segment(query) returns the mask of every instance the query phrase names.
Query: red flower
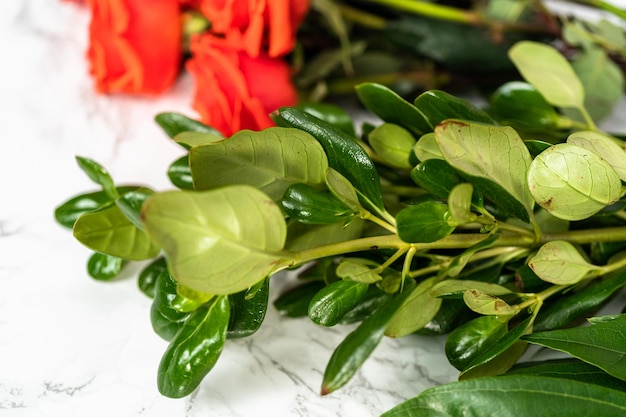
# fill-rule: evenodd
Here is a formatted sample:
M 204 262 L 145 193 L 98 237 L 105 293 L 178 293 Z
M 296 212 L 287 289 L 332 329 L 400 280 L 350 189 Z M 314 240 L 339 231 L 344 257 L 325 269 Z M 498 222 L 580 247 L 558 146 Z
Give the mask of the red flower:
M 193 108 L 200 113 L 203 122 L 212 126 L 228 136 L 242 129 L 260 130 L 274 125 L 268 114 L 279 107 L 295 105 L 297 101 L 296 91 L 291 82 L 290 66 L 282 59 L 272 58 L 265 54 L 253 57 L 242 51 L 229 39 L 218 38 L 209 34 L 205 34 L 192 39 L 191 45 L 192 59 L 187 62 L 187 68 L 194 78 L 196 87 Z
M 240 44 L 249 55 L 255 57 L 265 51 L 270 57 L 277 57 L 290 53 L 294 46 L 296 32 L 309 7 L 309 0 L 201 0 L 201 11 L 211 23 L 211 31 L 222 35 Z
M 159 93 L 170 87 L 178 74 L 181 58 L 181 37 L 179 0 L 89 0 L 92 18 L 89 29 L 90 39 L 88 54 L 90 65 L 90 72 L 95 79 L 96 87 L 99 92 L 106 93 L 122 92 L 127 93 Z

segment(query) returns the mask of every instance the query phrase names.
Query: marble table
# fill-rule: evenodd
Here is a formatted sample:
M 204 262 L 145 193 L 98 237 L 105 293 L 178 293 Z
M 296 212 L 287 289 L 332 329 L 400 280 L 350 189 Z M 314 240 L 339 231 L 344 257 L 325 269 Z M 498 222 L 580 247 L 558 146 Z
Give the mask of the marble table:
M 306 319 L 287 319 L 271 308 L 261 329 L 251 338 L 228 341 L 221 358 L 197 391 L 186 399 L 164 399 L 156 389 L 156 369 L 167 344 L 151 330 L 149 318 L 150 299 L 138 291 L 135 277 L 141 265 L 134 265 L 116 282 L 102 283 L 89 278 L 84 267 L 90 252 L 53 221 L 54 207 L 72 195 L 95 188 L 74 162 L 75 155 L 90 157 L 105 165 L 118 183 L 141 183 L 158 190 L 172 189 L 164 169 L 183 152 L 165 136 L 152 119 L 157 112 L 174 110 L 194 116 L 190 106 L 191 82 L 183 76 L 169 93 L 154 99 L 95 96 L 84 58 L 88 17 L 80 8 L 52 0 L 5 0 L 0 3 L 0 44 L 3 60 L 0 72 L 0 135 L 0 305 L 0 415 L 4 417 L 135 416 L 165 417 L 336 416 L 375 416 L 431 386 L 456 380 L 457 372 L 448 364 L 442 349 L 443 339 L 413 336 L 396 340 L 386 338 L 352 381 L 338 392 L 322 397 L 319 393 L 323 370 L 333 350 L 353 327 L 320 328 Z M 602 126 L 613 130 L 626 131 L 626 100 Z M 271 299 L 294 281 L 288 276 L 274 277 Z

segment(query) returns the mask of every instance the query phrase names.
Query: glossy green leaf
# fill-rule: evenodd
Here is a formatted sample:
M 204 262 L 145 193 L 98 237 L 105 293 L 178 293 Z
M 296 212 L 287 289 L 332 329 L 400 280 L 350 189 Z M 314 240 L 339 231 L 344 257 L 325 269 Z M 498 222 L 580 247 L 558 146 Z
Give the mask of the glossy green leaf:
M 448 334 L 474 316 L 474 313 L 469 311 L 461 299 L 443 299 L 440 308 L 437 313 L 429 323 L 415 333 L 419 335 L 427 335 L 427 336 Z
M 92 181 L 101 186 L 103 190 L 112 200 L 119 196 L 112 178 L 107 170 L 97 162 L 89 158 L 76 156 L 76 160 L 81 169 L 85 172 Z
M 313 298 L 319 291 L 325 287 L 324 282 L 316 281 L 309 281 L 289 289 L 281 294 L 274 300 L 273 305 L 280 314 L 285 316 L 294 318 L 307 316 L 310 303 Z
M 389 337 L 402 337 L 415 332 L 421 329 L 435 317 L 441 305 L 441 299 L 430 296 L 430 291 L 437 279 L 433 277 L 421 282 L 414 288 L 395 314 L 385 330 L 385 335 Z
M 385 330 L 389 322 L 411 292 L 413 287 L 407 284 L 405 290 L 393 298 L 386 304 L 382 306 L 366 319 L 340 343 L 331 356 L 324 372 L 321 394 L 326 395 L 345 385 L 357 371 L 381 341 Z
M 309 304 L 308 313 L 309 318 L 316 324 L 324 326 L 333 326 L 339 323 L 347 313 L 357 305 L 365 295 L 369 286 L 368 284 L 354 281 L 340 280 L 327 285 L 314 296 Z
M 227 185 L 244 184 L 254 186 L 267 194 L 275 201 L 279 200 L 288 186 L 295 183 L 320 184 L 324 182 L 328 161 L 321 145 L 308 133 L 295 129 L 274 127 L 258 132 L 245 130 L 237 133 L 227 140 L 208 145 L 193 147 L 190 151 L 190 165 L 195 189 L 200 190 L 212 189 Z
M 55 208 L 54 216 L 56 221 L 63 226 L 71 229 L 76 221 L 82 214 L 99 209 L 110 203 L 114 200 L 102 190 L 96 192 L 86 193 L 75 196 L 65 201 Z M 117 193 L 121 195 L 139 188 L 139 186 L 123 186 L 117 188 Z
M 167 175 L 171 183 L 175 186 L 180 189 L 187 190 L 194 190 L 193 181 L 191 170 L 189 166 L 189 155 L 184 155 L 176 160 L 170 164 L 167 171 Z
M 443 159 L 443 156 L 436 141 L 435 136 L 433 132 L 429 132 L 421 136 L 414 146 L 412 151 L 419 161 L 423 162 L 427 160 L 434 159 Z
M 355 307 L 346 313 L 340 322 L 340 324 L 350 324 L 360 322 L 364 320 L 389 301 L 393 296 L 392 294 L 382 291 L 376 285 L 370 285 L 366 293 Z
M 567 139 L 567 143 L 578 146 L 592 152 L 608 163 L 616 172 L 622 181 L 626 181 L 626 152 L 622 146 L 618 145 L 615 139 L 599 132 L 589 131 L 572 133 Z
M 579 417 L 583 415 L 606 416 L 620 416 L 626 413 L 626 393 L 619 391 L 577 381 L 540 376 L 520 375 L 476 379 L 447 384 L 427 389 L 418 396 L 403 403 L 384 413 L 381 417 L 454 417 L 463 415 L 472 416 L 496 415 L 501 416 L 570 417 Z
M 401 126 L 418 135 L 432 131 L 432 129 L 422 113 L 414 106 L 389 88 L 377 83 L 364 83 L 356 86 L 356 92 L 360 100 L 366 108 L 386 122 L 393 123 Z
M 320 142 L 328 158 L 328 164 L 344 176 L 371 204 L 380 209 L 384 207 L 380 182 L 378 171 L 364 149 L 356 142 L 355 138 L 325 122 L 313 116 L 293 108 L 282 108 L 271 116 L 279 126 L 294 127 L 310 134 Z
M 164 257 L 159 257 L 151 262 L 142 269 L 138 276 L 137 285 L 142 293 L 151 298 L 155 298 L 156 289 L 156 285 L 158 277 L 163 271 L 167 269 L 167 264 Z
M 626 381 L 626 314 L 605 317 L 599 322 L 590 320 L 592 326 L 581 326 L 572 328 L 533 333 L 524 337 L 526 341 L 566 353 L 600 368 L 612 376 Z
M 410 243 L 423 243 L 434 242 L 447 236 L 453 232 L 455 227 L 448 224 L 448 209 L 447 205 L 436 201 L 426 201 L 421 203 L 404 208 L 397 213 L 396 218 L 398 233 L 399 237 L 404 241 Z
M 570 243 L 566 241 L 551 241 L 543 245 L 533 257 L 529 259 L 528 263 L 532 270 L 544 281 L 559 285 L 569 285 L 577 283 L 599 268 L 587 262 L 576 248 Z
M 417 165 L 411 172 L 411 177 L 417 185 L 437 198 L 443 199 L 447 199 L 453 188 L 462 181 L 461 177 L 454 170 L 449 163 L 442 159 L 429 159 Z
M 512 81 L 506 83 L 497 89 L 492 95 L 490 99 L 491 108 L 496 118 L 506 124 L 512 124 L 514 127 L 519 126 L 526 129 L 537 130 L 540 128 L 559 128 L 563 122 L 553 106 L 549 104 L 536 88 L 526 82 L 516 81 Z
M 164 112 L 156 115 L 155 120 L 158 124 L 170 138 L 173 138 L 180 133 L 188 131 L 209 133 L 216 134 L 220 134 L 217 130 L 198 121 L 190 118 L 179 113 L 171 112 Z
M 141 224 L 140 213 L 142 205 L 153 193 L 153 191 L 143 187 L 136 190 L 127 192 L 116 199 L 116 203 L 122 212 L 134 225 L 140 229 L 144 226 Z
M 353 217 L 356 213 L 344 204 L 331 193 L 321 191 L 306 184 L 298 183 L 288 187 L 280 201 L 281 206 L 289 218 L 308 224 L 324 224 L 333 223 Z
M 214 297 L 215 295 L 199 292 L 178 283 L 176 290 L 176 295 L 171 304 L 174 309 L 183 312 L 191 312 L 195 311 Z
M 479 289 L 467 289 L 463 295 L 463 299 L 467 306 L 473 311 L 479 314 L 486 315 L 492 315 L 499 316 L 512 315 L 516 314 L 519 310 L 516 306 L 511 306 L 503 300 L 491 294 Z
M 445 158 L 453 167 L 470 176 L 488 180 L 495 183 L 519 202 L 528 213 L 532 212 L 534 201 L 528 189 L 526 174 L 532 161 L 529 151 L 517 133 L 512 128 L 459 121 L 448 121 L 439 125 L 435 130 L 436 140 Z M 473 182 L 477 190 L 488 196 L 483 190 L 483 183 Z
M 333 104 L 322 102 L 305 102 L 296 104 L 296 108 L 312 115 L 326 122 L 352 136 L 356 135 L 351 115 L 343 108 Z
M 448 119 L 457 119 L 491 124 L 495 123 L 489 115 L 468 100 L 452 95 L 444 91 L 438 90 L 430 90 L 421 94 L 415 99 L 414 104 L 424 116 L 429 124 L 432 131 L 440 123 Z
M 232 294 L 246 289 L 268 276 L 275 269 L 276 264 L 288 257 L 283 250 L 286 237 L 286 225 L 281 210 L 269 197 L 253 187 L 242 185 L 237 185 L 204 192 L 172 191 L 154 194 L 144 205 L 142 212 L 144 227 L 151 237 L 163 247 L 167 257 L 171 272 L 178 282 L 185 286 L 200 292 L 210 294 Z
M 74 237 L 84 245 L 95 251 L 130 260 L 143 260 L 153 258 L 159 253 L 160 249 L 147 234 L 132 223 L 123 213 L 117 205 L 110 204 L 96 211 L 88 212 L 79 217 L 74 226 L 73 231 Z
M 472 362 L 476 358 L 499 340 L 507 334 L 507 323 L 494 316 L 479 316 L 465 323 L 451 331 L 446 340 L 444 350 L 450 364 L 461 371 L 467 368 Z
M 189 317 L 189 313 L 179 311 L 174 307 L 173 303 L 177 295 L 177 284 L 166 269 L 163 269 L 156 279 L 154 293 L 154 297 L 151 305 L 150 316 L 152 327 L 155 333 L 164 339 L 168 341 L 172 340 L 184 322 Z
M 157 381 L 159 392 L 163 395 L 170 398 L 179 398 L 187 396 L 193 392 L 216 363 L 224 346 L 229 319 L 229 305 L 227 296 L 215 297 L 212 302 L 192 313 L 172 340 L 163 356 L 159 365 Z
M 101 253 L 95 253 L 90 256 L 87 265 L 87 271 L 92 278 L 102 281 L 108 281 L 119 275 L 125 263 L 122 258 Z
M 457 185 L 452 189 L 448 198 L 448 206 L 450 217 L 449 221 L 456 226 L 476 221 L 477 215 L 471 211 L 472 202 L 473 186 L 468 183 L 463 183 Z
M 579 108 L 583 106 L 585 96 L 583 85 L 570 64 L 554 47 L 543 43 L 528 41 L 520 41 L 509 50 L 509 56 L 526 81 L 534 86 L 550 104 L 559 107 L 574 107 Z
M 351 258 L 346 258 L 341 261 L 336 270 L 336 275 L 346 280 L 367 284 L 374 283 L 382 280 L 380 273 L 381 272 L 376 270 L 379 265 L 375 262 L 369 261 L 367 259 Z
M 536 202 L 553 215 L 566 220 L 581 220 L 591 216 L 619 199 L 621 192 L 621 181 L 617 173 L 609 164 L 594 153 L 580 147 L 567 143 L 560 143 L 544 151 L 533 160 L 528 171 L 528 185 Z
M 479 290 L 485 293 L 497 296 L 500 295 L 510 294 L 513 292 L 505 287 L 494 283 L 470 280 L 459 280 L 449 279 L 440 282 L 433 286 L 430 293 L 433 297 L 447 297 L 462 298 L 465 291 L 470 290 Z
M 412 167 L 409 161 L 411 153 L 416 142 L 415 138 L 409 131 L 398 125 L 391 123 L 383 123 L 371 131 L 368 135 L 368 140 L 371 146 L 381 160 L 396 168 L 404 169 L 408 169 Z
M 223 137 L 220 133 L 216 131 L 212 132 L 198 131 L 183 131 L 174 136 L 174 140 L 179 144 L 188 149 L 198 146 L 208 145 L 223 141 L 227 139 Z
M 264 320 L 267 311 L 269 296 L 269 278 L 266 278 L 259 287 L 253 293 L 249 290 L 239 292 L 228 296 L 230 308 L 230 315 L 227 338 L 236 338 L 247 337 L 255 333 L 260 327 Z

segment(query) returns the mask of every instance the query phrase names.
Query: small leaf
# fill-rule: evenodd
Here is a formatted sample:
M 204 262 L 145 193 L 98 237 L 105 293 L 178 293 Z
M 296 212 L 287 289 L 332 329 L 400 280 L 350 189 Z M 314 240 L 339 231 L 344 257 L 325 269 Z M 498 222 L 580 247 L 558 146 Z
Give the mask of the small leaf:
M 101 253 L 95 253 L 88 259 L 87 269 L 90 276 L 97 280 L 104 281 L 108 281 L 119 275 L 125 263 L 122 258 Z
M 434 159 L 443 159 L 443 156 L 436 141 L 434 133 L 430 132 L 421 136 L 414 146 L 413 148 L 413 152 L 419 161 L 423 162 L 427 160 Z
M 198 146 L 208 145 L 220 142 L 226 139 L 220 133 L 216 131 L 212 132 L 196 131 L 184 131 L 177 134 L 174 139 L 177 143 L 188 149 Z
M 152 301 L 150 312 L 150 316 L 152 327 L 155 333 L 165 340 L 169 341 L 174 337 L 184 322 L 189 317 L 189 313 L 179 311 L 173 306 L 173 302 L 177 294 L 177 284 L 166 269 L 163 269 L 157 278 L 155 284 L 154 297 Z
M 351 183 L 342 175 L 337 171 L 332 168 L 328 168 L 326 176 L 326 185 L 334 196 L 355 212 L 359 212 L 362 208 L 356 191 Z
M 81 168 L 88 176 L 92 181 L 101 186 L 103 190 L 111 199 L 115 199 L 118 197 L 118 193 L 114 184 L 113 180 L 107 170 L 102 165 L 91 159 L 84 157 L 76 156 L 76 160 Z
M 360 282 L 341 280 L 332 283 L 322 289 L 314 296 L 309 305 L 308 312 L 308 316 L 314 323 L 324 326 L 333 326 L 340 322 L 346 314 L 356 306 L 366 294 L 369 285 Z
M 441 306 L 441 299 L 435 298 L 430 295 L 430 291 L 433 285 L 436 281 L 436 277 L 431 277 L 419 283 L 400 307 L 389 323 L 385 331 L 385 336 L 399 338 L 415 332 L 421 329 L 434 318 Z
M 495 315 L 499 316 L 506 315 L 515 315 L 520 310 L 516 306 L 512 306 L 501 299 L 484 291 L 476 289 L 467 289 L 463 295 L 463 299 L 467 306 L 473 311 L 479 314 L 488 315 Z
M 507 288 L 500 285 L 488 282 L 468 280 L 453 280 L 449 279 L 440 282 L 433 286 L 430 293 L 432 297 L 447 297 L 462 298 L 465 291 L 470 290 L 479 290 L 487 294 L 496 295 L 494 296 L 501 295 L 510 294 L 513 292 Z
M 171 112 L 163 112 L 165 113 L 160 113 L 155 116 L 155 120 L 160 127 L 161 127 L 170 138 L 173 138 L 180 133 L 188 131 L 209 133 L 221 135 L 217 130 L 198 121 L 190 118 L 179 113 Z
M 284 316 L 294 318 L 307 316 L 310 303 L 313 298 L 319 291 L 325 287 L 324 282 L 318 281 L 310 281 L 291 288 L 279 295 L 273 303 L 274 306 L 279 313 Z
M 573 245 L 566 241 L 552 241 L 543 245 L 539 250 L 528 262 L 532 270 L 544 281 L 559 285 L 569 285 L 577 283 L 599 268 L 587 262 Z
M 230 315 L 227 338 L 238 338 L 247 337 L 255 333 L 260 327 L 264 320 L 267 310 L 269 295 L 269 278 L 265 278 L 254 294 L 250 294 L 250 290 L 242 291 L 228 296 L 230 307 Z
M 621 181 L 617 173 L 609 164 L 594 153 L 580 147 L 567 143 L 560 143 L 549 148 L 536 157 L 532 162 L 528 171 L 528 184 L 533 197 L 539 204 L 554 216 L 567 220 L 581 220 L 591 216 L 619 199 L 621 192 Z
M 306 184 L 298 183 L 288 187 L 280 202 L 283 209 L 290 218 L 303 223 L 312 224 L 324 224 L 333 223 L 353 217 L 356 213 L 350 209 L 332 194 L 327 192 L 320 191 Z
M 430 90 L 421 94 L 415 99 L 414 104 L 424 116 L 433 130 L 440 123 L 448 119 L 455 119 L 479 122 L 490 124 L 494 124 L 493 119 L 486 113 L 468 100 L 454 96 L 446 92 L 438 90 Z
M 379 264 L 363 259 L 353 258 L 349 258 L 341 261 L 336 270 L 336 274 L 343 279 L 367 284 L 374 283 L 383 279 L 380 274 L 376 269 Z
M 536 332 L 524 337 L 526 341 L 566 353 L 602 369 L 609 374 L 626 382 L 626 348 L 626 314 L 621 314 L 599 322 L 591 321 L 591 326 L 583 326 L 567 329 L 554 330 L 545 332 Z
M 151 298 L 155 297 L 157 279 L 162 272 L 168 268 L 164 257 L 159 257 L 143 268 L 139 274 L 137 283 L 139 288 L 142 293 Z
M 137 227 L 141 229 L 143 228 L 140 218 L 140 211 L 143 204 L 153 193 L 153 191 L 147 188 L 141 188 L 124 194 L 116 199 L 116 203 L 124 215 Z
M 463 270 L 473 255 L 484 249 L 492 247 L 498 239 L 499 235 L 494 233 L 477 243 L 464 250 L 461 254 L 455 256 L 446 269 L 447 270 L 441 272 L 442 275 L 445 271 L 445 275 L 452 277 L 459 275 Z
M 589 131 L 572 133 L 567 139 L 567 143 L 575 145 L 592 152 L 608 163 L 616 172 L 622 181 L 626 181 L 626 152 L 623 147 L 619 146 L 613 138 L 599 132 Z
M 390 123 L 383 123 L 371 131 L 368 135 L 368 141 L 376 153 L 383 161 L 396 168 L 404 169 L 408 169 L 412 167 L 409 161 L 411 153 L 416 142 L 412 134 L 407 130 L 397 125 Z
M 283 250 L 286 237 L 286 225 L 281 210 L 269 197 L 253 187 L 242 185 L 236 185 L 205 192 L 171 191 L 154 194 L 144 205 L 142 215 L 144 227 L 151 237 L 162 246 L 167 256 L 171 272 L 177 281 L 187 287 L 206 294 L 230 294 L 245 290 L 269 275 L 280 261 L 286 259 L 287 255 Z
M 539 376 L 519 375 L 476 379 L 447 384 L 427 389 L 418 396 L 403 403 L 384 413 L 381 417 L 454 416 L 466 415 L 477 416 L 496 415 L 500 416 L 577 417 L 584 415 L 611 416 L 620 416 L 626 414 L 626 393 L 619 391 L 577 381 Z
M 450 217 L 449 221 L 456 226 L 461 225 L 475 221 L 477 217 L 477 215 L 471 211 L 472 202 L 473 186 L 468 183 L 463 183 L 457 185 L 452 189 L 448 198 L 448 206 Z
M 467 368 L 472 362 L 476 358 L 499 340 L 507 334 L 507 323 L 494 316 L 479 316 L 459 326 L 450 332 L 445 343 L 445 352 L 450 364 L 461 371 Z
M 568 107 L 581 108 L 584 103 L 584 90 L 581 82 L 569 62 L 553 47 L 543 43 L 528 41 L 520 41 L 509 50 L 509 56 L 523 77 L 539 91 L 550 104 L 559 107 Z
M 193 180 L 191 170 L 189 166 L 189 155 L 184 155 L 170 164 L 167 171 L 167 175 L 171 183 L 179 189 L 190 190 L 194 190 L 193 184 Z
M 455 227 L 448 224 L 448 209 L 447 205 L 436 201 L 426 201 L 421 203 L 404 208 L 397 213 L 396 218 L 399 238 L 408 243 L 425 243 L 434 242 L 447 236 L 453 232 Z
M 442 159 L 429 159 L 417 165 L 411 172 L 411 177 L 414 182 L 423 189 L 437 198 L 442 199 L 447 199 L 453 188 L 462 181 L 461 177 L 454 170 L 449 163 Z

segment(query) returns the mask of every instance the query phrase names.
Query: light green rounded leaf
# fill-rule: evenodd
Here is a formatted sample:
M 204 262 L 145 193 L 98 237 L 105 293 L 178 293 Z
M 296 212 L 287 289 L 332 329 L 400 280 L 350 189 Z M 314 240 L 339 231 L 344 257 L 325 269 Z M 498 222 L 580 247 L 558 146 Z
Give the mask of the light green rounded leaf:
M 567 285 L 574 284 L 585 278 L 590 273 L 599 268 L 587 262 L 573 245 L 566 241 L 553 241 L 544 244 L 532 258 L 530 258 L 528 264 L 538 277 L 547 282 L 560 285 Z
M 189 148 L 196 146 L 206 145 L 215 143 L 226 139 L 217 131 L 213 132 L 184 131 L 173 137 L 174 141 Z
M 431 132 L 421 136 L 419 140 L 415 144 L 413 148 L 413 152 L 419 161 L 423 162 L 429 159 L 443 159 L 443 156 L 435 138 L 435 134 Z
M 453 223 L 455 226 L 473 222 L 477 217 L 477 215 L 471 211 L 473 188 L 472 184 L 468 183 L 462 183 L 455 186 L 450 193 L 448 200 L 448 206 L 450 217 L 449 221 Z
M 391 337 L 401 337 L 412 333 L 422 328 L 434 318 L 441 306 L 442 300 L 431 296 L 430 292 L 436 281 L 436 277 L 431 277 L 419 283 L 404 302 L 389 323 L 385 331 L 385 335 Z
M 583 85 L 570 64 L 555 48 L 544 43 L 529 41 L 522 41 L 515 44 L 509 51 L 509 56 L 526 81 L 533 85 L 544 97 L 551 104 L 558 107 L 574 107 L 579 108 L 583 106 L 585 97 Z
M 98 210 L 86 213 L 79 217 L 74 225 L 73 234 L 77 240 L 94 251 L 129 260 L 143 260 L 155 257 L 160 251 L 159 247 L 147 234 L 132 223 L 117 205 L 110 204 Z
M 561 143 L 548 148 L 534 159 L 528 171 L 528 184 L 535 201 L 553 215 L 566 220 L 581 220 L 591 216 L 619 199 L 621 191 L 621 181 L 615 170 L 609 164 L 594 153 L 578 146 L 568 143 Z
M 362 207 L 359 201 L 357 193 L 354 187 L 347 178 L 333 168 L 327 168 L 325 181 L 327 186 L 333 195 L 343 202 L 346 206 L 355 211 L 361 211 Z
M 485 315 L 511 315 L 515 314 L 520 310 L 515 306 L 511 306 L 503 300 L 482 290 L 476 289 L 468 289 L 463 294 L 463 299 L 466 305 L 474 312 Z
M 286 225 L 281 210 L 267 195 L 252 187 L 244 185 L 236 185 L 203 192 L 171 191 L 156 194 L 146 201 L 142 210 L 142 218 L 145 230 L 165 251 L 172 275 L 180 284 L 199 292 L 218 295 L 235 293 L 246 289 L 258 282 L 275 270 L 277 264 L 286 257 L 283 248 L 286 237 Z
M 433 286 L 430 293 L 433 297 L 448 297 L 461 296 L 466 291 L 472 289 L 480 290 L 487 294 L 496 295 L 503 295 L 513 293 L 509 289 L 500 285 L 488 282 L 468 280 L 446 280 L 440 282 Z
M 400 210 L 396 216 L 398 235 L 404 242 L 411 243 L 428 243 L 437 241 L 447 236 L 453 232 L 456 227 L 450 225 L 448 221 L 449 214 L 447 205 L 436 201 L 425 201 L 415 205 L 411 205 Z
M 577 132 L 570 135 L 567 140 L 568 143 L 581 147 L 594 153 L 611 165 L 617 173 L 622 181 L 626 181 L 626 151 L 616 143 L 616 139 L 613 139 L 606 135 L 599 132 L 588 131 Z
M 342 261 L 338 266 L 336 270 L 336 274 L 343 279 L 368 284 L 373 283 L 383 280 L 380 274 L 376 269 L 378 264 L 364 259 L 350 258 Z
M 400 126 L 390 123 L 383 123 L 371 131 L 367 137 L 371 146 L 381 159 L 394 167 L 407 169 L 412 167 L 409 161 L 411 152 L 416 141 L 413 135 L 407 130 Z
M 197 190 L 207 190 L 226 185 L 241 184 L 251 185 L 266 193 L 275 201 L 281 198 L 286 188 L 294 183 L 322 184 L 328 167 L 328 160 L 320 143 L 308 133 L 292 128 L 274 127 L 258 132 L 244 130 L 237 133 L 229 139 L 210 144 L 192 147 L 190 151 L 190 164 L 194 185 Z

